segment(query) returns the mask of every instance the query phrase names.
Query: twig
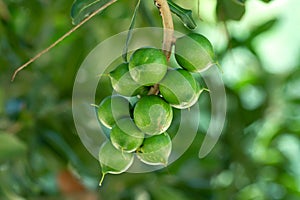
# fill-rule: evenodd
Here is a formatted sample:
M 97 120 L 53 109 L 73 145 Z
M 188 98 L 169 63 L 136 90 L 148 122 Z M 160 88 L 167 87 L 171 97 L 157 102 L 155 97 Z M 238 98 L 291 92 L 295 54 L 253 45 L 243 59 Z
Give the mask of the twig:
M 100 12 L 105 9 L 109 6 L 116 2 L 118 0 L 112 0 L 94 12 L 82 21 L 77 25 L 70 30 L 62 36 L 48 47 L 42 51 L 32 58 L 27 62 L 21 66 L 16 70 L 15 71 L 12 77 L 11 81 L 14 81 L 15 78 L 18 73 L 26 67 L 44 54 L 46 53 L 58 44 L 84 24 Z
M 163 27 L 164 28 L 163 43 L 162 47 L 165 55 L 167 59 L 168 62 L 169 60 L 171 55 L 172 47 L 173 43 L 174 45 L 174 38 L 173 34 L 174 32 L 174 28 L 173 21 L 171 13 L 167 0 L 154 0 L 156 6 L 159 10 L 162 17 Z M 155 84 L 150 90 L 148 94 L 148 95 L 152 94 L 157 95 L 159 92 L 159 84 Z
M 174 28 L 173 21 L 171 13 L 167 0 L 155 0 L 155 4 L 158 8 L 162 17 L 164 31 L 163 42 L 163 49 L 167 58 L 168 61 L 170 58 L 172 46 L 174 42 L 174 36 L 173 38 Z
M 159 84 L 156 84 L 152 86 L 149 91 L 147 95 L 158 95 L 159 91 Z

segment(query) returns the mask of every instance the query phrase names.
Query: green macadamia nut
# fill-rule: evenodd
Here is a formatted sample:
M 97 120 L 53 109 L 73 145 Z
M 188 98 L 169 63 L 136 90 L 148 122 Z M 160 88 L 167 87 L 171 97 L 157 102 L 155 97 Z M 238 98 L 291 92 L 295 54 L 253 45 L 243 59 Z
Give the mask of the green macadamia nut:
M 154 48 L 141 48 L 137 50 L 132 54 L 132 55 L 129 62 L 129 71 L 132 78 L 137 82 L 142 85 L 149 85 L 147 86 L 153 85 L 157 83 L 162 80 L 162 79 L 165 75 L 167 71 L 168 66 L 167 65 L 167 60 L 162 50 Z
M 162 133 L 166 131 L 169 127 L 172 121 L 173 115 L 173 111 L 170 105 L 161 98 L 159 96 L 151 95 L 149 96 L 145 96 L 140 99 L 135 106 L 133 115 L 134 117 L 134 121 L 138 128 L 145 133 L 149 135 L 157 135 Z
M 100 122 L 106 127 L 110 129 L 112 128 L 112 127 L 115 123 L 115 121 L 124 117 L 129 117 L 130 115 L 130 105 L 129 101 L 125 98 L 121 96 L 117 95 L 113 95 L 107 97 L 102 100 L 98 108 L 97 109 L 97 115 Z
M 113 88 L 118 94 L 123 95 L 128 97 L 138 95 L 148 94 L 148 88 L 139 84 L 132 79 L 129 72 L 128 63 L 123 63 L 119 65 L 113 71 L 109 73 L 109 78 L 110 76 L 112 86 Z
M 119 174 L 125 172 L 132 164 L 134 159 L 134 155 L 131 153 L 121 152 L 123 151 L 118 150 L 112 145 L 110 141 L 107 141 L 101 145 L 99 152 L 99 160 L 102 170 L 102 178 L 100 182 L 100 186 L 105 176 L 107 173 L 114 174 Z
M 192 106 L 197 102 L 200 92 L 199 88 L 199 84 L 192 75 L 188 71 L 181 69 L 177 69 L 175 70 L 169 70 L 164 78 L 160 83 L 159 88 L 160 92 L 164 99 L 174 107 L 180 109 L 184 109 L 188 108 Z
M 113 127 L 110 134 L 110 138 L 113 145 L 118 149 L 125 152 L 132 152 L 139 148 L 143 142 L 144 138 L 144 133 L 140 130 L 136 126 L 131 118 L 123 118 L 121 119 L 116 121 L 116 123 Z
M 137 157 L 143 162 L 150 165 L 164 165 L 166 166 L 168 162 L 168 159 L 170 155 L 172 147 L 172 142 L 170 137 L 167 133 L 163 133 L 163 134 L 152 136 L 145 139 L 143 144 L 137 153 Z
M 204 70 L 213 65 L 214 61 L 214 53 L 213 48 L 210 42 L 207 38 L 200 34 L 195 33 L 191 33 L 189 34 L 181 37 L 176 40 L 175 47 L 175 57 L 178 64 L 183 68 L 191 72 L 200 72 Z

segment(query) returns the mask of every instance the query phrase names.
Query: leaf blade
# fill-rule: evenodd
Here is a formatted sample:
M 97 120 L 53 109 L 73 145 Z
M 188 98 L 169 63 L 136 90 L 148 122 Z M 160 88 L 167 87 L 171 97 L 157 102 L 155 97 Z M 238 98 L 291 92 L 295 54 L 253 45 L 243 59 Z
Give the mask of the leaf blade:
M 171 12 L 178 16 L 186 27 L 190 29 L 194 29 L 198 26 L 197 25 L 194 20 L 192 14 L 192 10 L 185 9 L 176 4 L 170 0 L 168 0 L 168 2 Z
M 92 13 L 97 10 L 109 3 L 113 2 L 115 0 L 75 0 L 73 3 L 71 10 L 71 16 L 73 25 L 77 25 Z
M 1 164 L 9 160 L 15 159 L 23 155 L 25 155 L 27 148 L 26 144 L 18 138 L 13 135 L 6 133 L 0 132 L 0 139 L 1 143 L 0 150 L 0 164 Z
M 218 19 L 221 21 L 225 21 L 230 20 L 239 21 L 244 16 L 246 9 L 245 11 L 245 6 L 243 2 L 242 1 L 232 0 L 218 0 L 216 10 Z
M 125 44 L 122 55 L 124 61 L 126 62 L 128 61 L 127 57 L 128 51 L 128 47 L 131 40 L 133 27 L 134 27 L 136 19 L 136 15 L 138 10 L 140 6 L 140 2 L 142 1 L 138 0 L 132 17 L 130 25 L 127 36 Z

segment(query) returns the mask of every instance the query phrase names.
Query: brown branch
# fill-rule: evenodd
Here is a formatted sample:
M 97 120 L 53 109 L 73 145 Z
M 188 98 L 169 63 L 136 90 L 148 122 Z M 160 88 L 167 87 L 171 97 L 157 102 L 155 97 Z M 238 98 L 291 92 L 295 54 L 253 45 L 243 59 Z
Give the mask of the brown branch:
M 171 13 L 167 0 L 154 0 L 156 6 L 159 10 L 162 17 L 163 27 L 164 28 L 163 43 L 162 48 L 167 59 L 168 62 L 169 60 L 171 55 L 172 47 L 174 43 L 174 38 L 173 34 L 174 32 L 174 28 L 173 21 Z M 157 95 L 159 92 L 159 84 L 155 84 L 150 90 L 148 94 L 149 95 L 153 95 L 151 94 Z
M 15 71 L 12 77 L 11 81 L 14 81 L 15 78 L 18 73 L 26 67 L 44 54 L 46 53 L 58 44 L 84 24 L 100 12 L 105 9 L 109 6 L 116 2 L 118 0 L 112 0 L 94 12 L 82 21 L 77 25 L 70 30 L 62 36 L 48 47 L 40 52 L 35 56 L 32 58 L 27 62 L 21 66 L 16 70 Z
M 167 58 L 168 62 L 169 61 L 171 53 L 172 46 L 174 42 L 174 36 L 173 38 L 174 28 L 173 21 L 171 13 L 167 0 L 155 0 L 155 4 L 158 8 L 162 17 L 163 26 L 164 30 L 163 43 L 163 49 Z
M 159 91 L 159 84 L 156 84 L 152 86 L 149 91 L 147 95 L 158 95 Z

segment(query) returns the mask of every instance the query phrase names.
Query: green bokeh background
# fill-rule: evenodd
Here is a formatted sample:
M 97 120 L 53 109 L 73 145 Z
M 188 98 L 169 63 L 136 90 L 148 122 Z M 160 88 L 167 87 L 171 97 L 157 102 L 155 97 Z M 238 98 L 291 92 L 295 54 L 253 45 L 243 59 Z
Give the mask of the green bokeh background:
M 99 199 L 118 200 L 122 199 L 147 200 L 188 200 L 193 199 L 216 200 L 281 199 L 300 200 L 300 36 L 299 32 L 300 4 L 299 0 L 275 0 L 271 1 L 247 0 L 244 7 L 234 1 L 228 0 L 173 1 L 186 8 L 192 9 L 195 20 L 198 26 L 194 31 L 205 35 L 213 44 L 220 64 L 227 95 L 227 119 L 223 133 L 218 143 L 206 158 L 198 159 L 198 152 L 210 120 L 210 102 L 208 93 L 203 93 L 199 101 L 202 110 L 200 127 L 196 138 L 188 150 L 181 158 L 164 169 L 150 173 L 136 174 L 108 175 L 102 187 L 98 187 L 101 171 L 98 161 L 91 156 L 81 142 L 77 134 L 72 117 L 71 98 L 74 79 L 81 64 L 90 51 L 100 42 L 111 36 L 128 29 L 136 1 L 120 0 L 90 21 L 52 50 L 37 60 L 19 74 L 14 82 L 9 81 L 15 69 L 37 53 L 49 45 L 71 28 L 70 9 L 73 1 L 43 0 L 0 0 L 0 199 L 18 200 L 23 199 Z M 142 0 L 140 11 L 137 16 L 136 27 L 161 26 L 160 16 L 152 1 Z M 104 82 L 104 87 L 97 93 L 96 103 L 112 92 L 108 82 Z M 186 33 L 190 31 L 174 16 L 175 29 Z M 72 185 L 66 190 L 67 184 Z

